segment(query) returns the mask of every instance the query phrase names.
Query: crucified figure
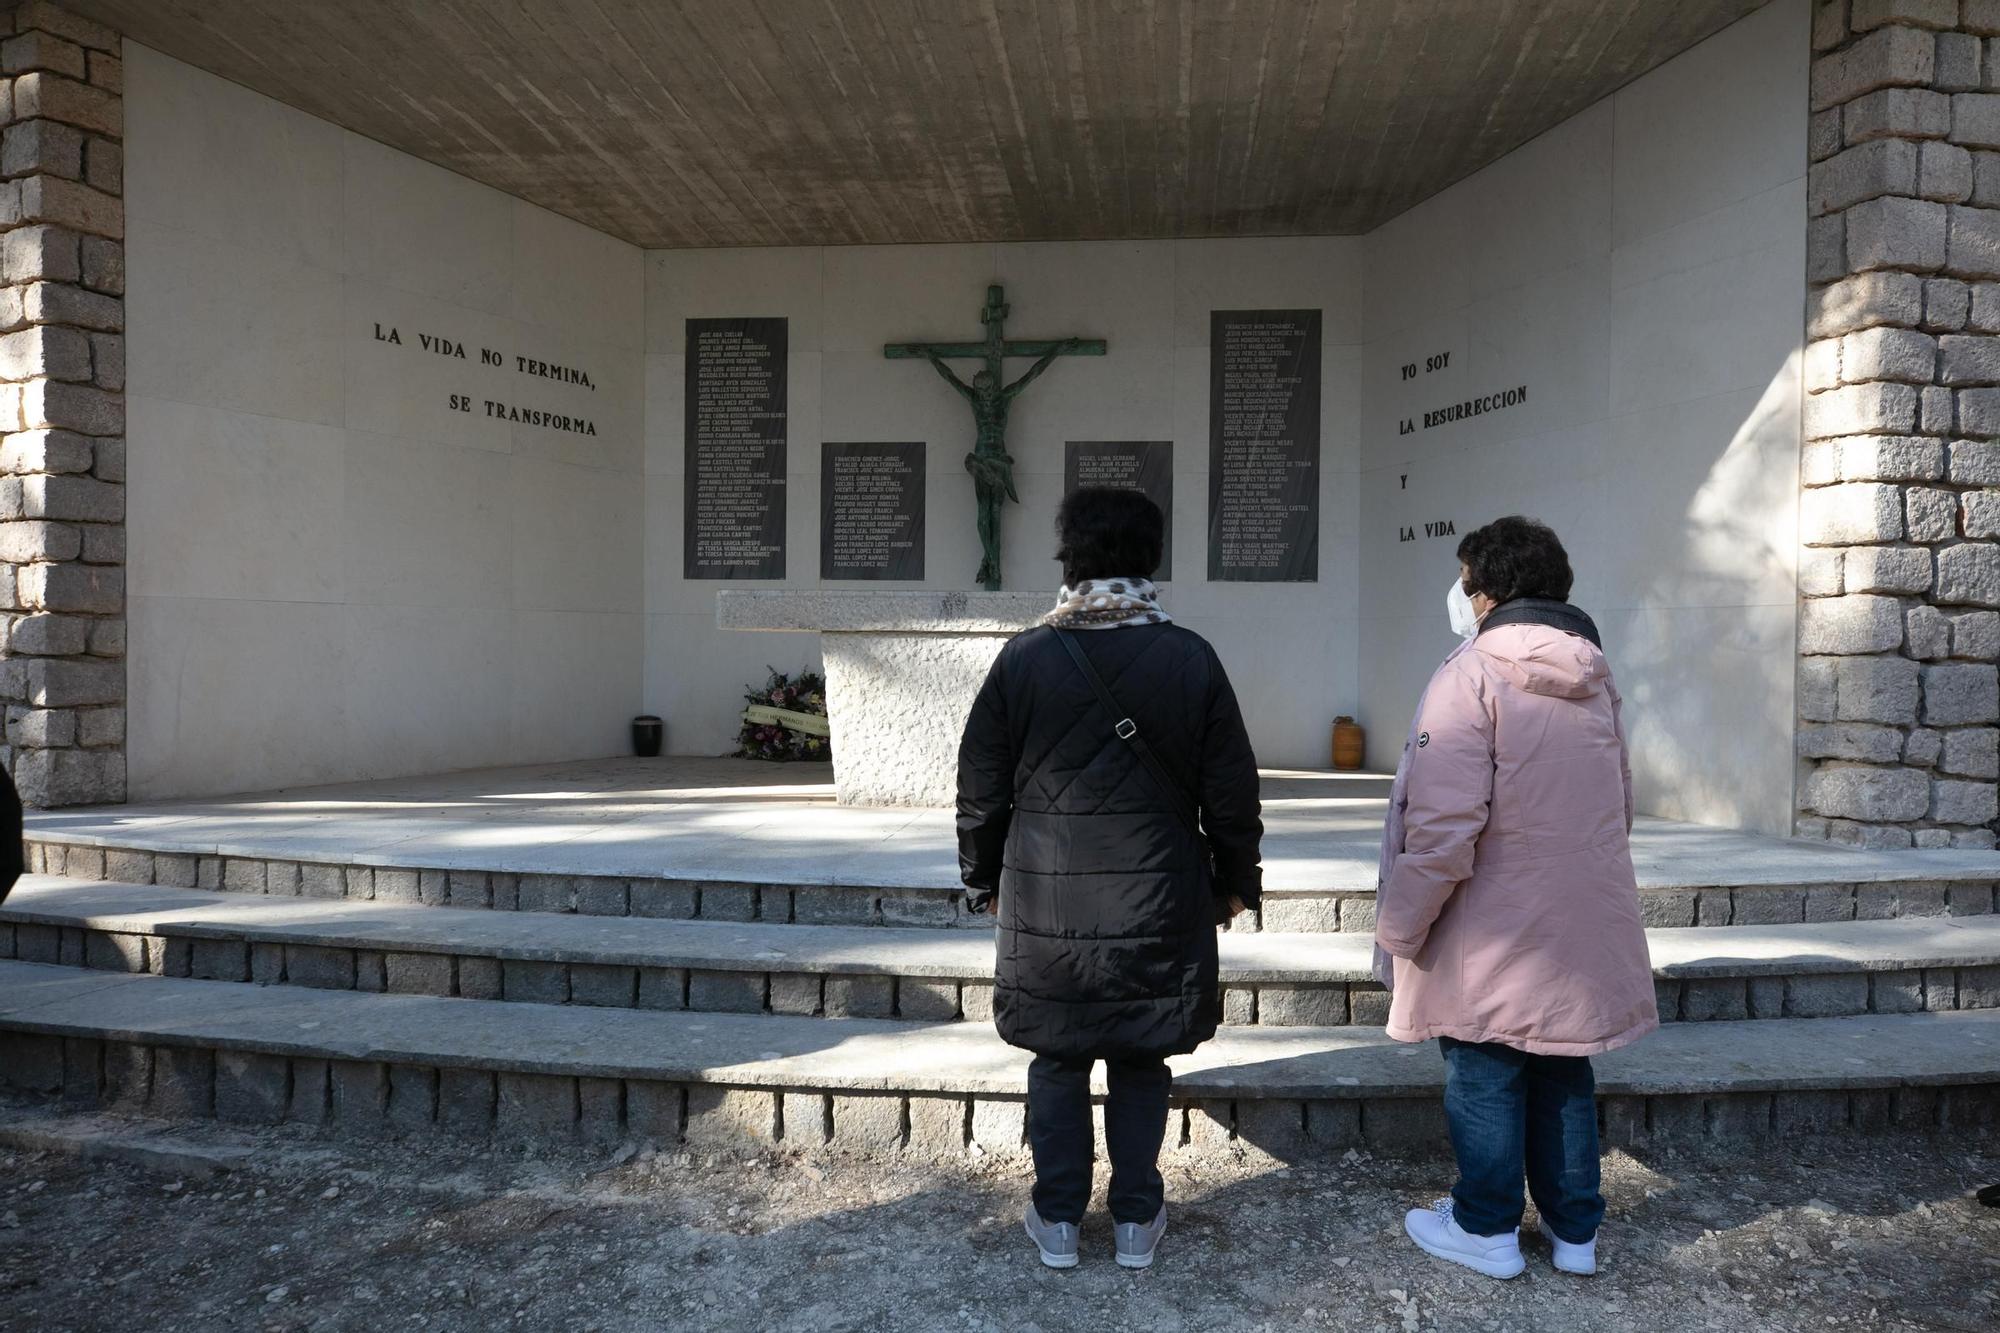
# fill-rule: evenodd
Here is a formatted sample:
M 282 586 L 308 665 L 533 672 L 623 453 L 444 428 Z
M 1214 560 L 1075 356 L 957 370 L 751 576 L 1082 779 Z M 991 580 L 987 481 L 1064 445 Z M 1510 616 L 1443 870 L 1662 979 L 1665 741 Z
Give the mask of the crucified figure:
M 1001 286 L 992 285 L 979 318 L 987 333 L 982 341 L 959 343 L 906 343 L 885 345 L 884 355 L 891 358 L 924 358 L 972 406 L 976 430 L 975 446 L 964 462 L 974 481 L 983 557 L 976 578 L 987 591 L 1001 588 L 1001 507 L 1008 501 L 1018 502 L 1012 471 L 1013 460 L 1006 448 L 1006 427 L 1012 400 L 1031 382 L 1046 371 L 1056 358 L 1068 355 L 1103 356 L 1107 345 L 1098 339 L 1008 340 L 1002 326 L 1009 312 Z M 1004 383 L 1003 363 L 1007 357 L 1037 357 L 1033 365 L 1011 384 Z M 984 363 L 967 384 L 946 363 L 947 358 L 973 359 Z
M 978 505 L 978 529 L 984 556 L 975 579 L 990 589 L 1000 585 L 1000 505 L 1005 501 L 1019 502 L 1012 475 L 1013 458 L 1005 448 L 1007 418 L 1012 399 L 1062 355 L 1074 352 L 1081 340 L 1071 338 L 1057 344 L 1011 384 L 1001 385 L 992 369 L 980 369 L 969 386 L 934 352 L 926 357 L 937 372 L 971 403 L 976 425 L 976 445 L 963 462 L 973 478 Z

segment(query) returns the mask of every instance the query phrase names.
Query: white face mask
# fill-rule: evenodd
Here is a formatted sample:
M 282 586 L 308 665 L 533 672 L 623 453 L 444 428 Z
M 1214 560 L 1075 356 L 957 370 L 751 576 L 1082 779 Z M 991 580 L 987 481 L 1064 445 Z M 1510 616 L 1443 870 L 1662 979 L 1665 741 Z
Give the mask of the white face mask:
M 1461 580 L 1454 576 L 1447 598 L 1447 605 L 1452 631 L 1462 639 L 1471 639 L 1478 633 L 1479 617 L 1469 596 L 1465 593 Z

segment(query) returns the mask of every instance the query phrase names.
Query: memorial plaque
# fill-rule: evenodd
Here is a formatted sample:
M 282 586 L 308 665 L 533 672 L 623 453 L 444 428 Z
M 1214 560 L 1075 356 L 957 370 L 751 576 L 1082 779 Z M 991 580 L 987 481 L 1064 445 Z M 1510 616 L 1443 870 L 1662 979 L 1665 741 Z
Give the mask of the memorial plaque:
M 1211 315 L 1210 455 L 1208 572 L 1210 580 L 1308 582 L 1317 580 L 1319 515 L 1321 312 L 1317 310 L 1212 311 Z
M 925 568 L 926 445 L 922 443 L 822 443 L 820 575 L 825 579 L 889 580 L 923 580 Z
M 1172 579 L 1173 525 L 1172 443 L 1168 441 L 1070 441 L 1066 443 L 1064 494 L 1086 487 L 1118 487 L 1142 491 L 1159 506 L 1166 520 L 1162 562 L 1154 577 L 1159 583 Z
M 785 318 L 688 319 L 686 327 L 684 550 L 684 576 L 690 579 L 779 579 L 785 576 L 788 326 Z

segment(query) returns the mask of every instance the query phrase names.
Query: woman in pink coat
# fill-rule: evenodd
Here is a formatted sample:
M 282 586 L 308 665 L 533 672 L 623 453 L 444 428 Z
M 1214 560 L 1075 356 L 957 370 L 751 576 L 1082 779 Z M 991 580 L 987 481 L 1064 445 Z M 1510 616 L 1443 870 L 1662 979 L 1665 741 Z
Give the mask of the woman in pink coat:
M 1410 1043 L 1439 1038 L 1446 1064 L 1445 1107 L 1460 1176 L 1449 1197 L 1407 1216 L 1407 1233 L 1425 1251 L 1502 1279 L 1519 1274 L 1524 1172 L 1560 1270 L 1593 1273 L 1595 1236 L 1602 1215 L 1592 1055 L 1632 1043 L 1659 1025 L 1630 849 L 1631 782 L 1617 692 L 1593 622 L 1567 601 L 1573 580 L 1568 558 L 1553 530 L 1514 516 L 1468 534 L 1459 547 L 1462 591 L 1477 622 L 1472 641 L 1446 659 L 1427 688 L 1393 801 L 1378 904 L 1377 944 L 1394 960 L 1389 1036 Z

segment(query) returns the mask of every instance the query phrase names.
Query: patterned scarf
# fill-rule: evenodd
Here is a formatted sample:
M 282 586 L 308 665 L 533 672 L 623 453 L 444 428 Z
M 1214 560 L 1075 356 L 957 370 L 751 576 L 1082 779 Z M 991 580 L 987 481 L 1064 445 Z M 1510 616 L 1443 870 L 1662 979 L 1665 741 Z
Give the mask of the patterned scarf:
M 1101 578 L 1086 581 L 1074 588 L 1062 587 L 1056 608 L 1042 618 L 1041 624 L 1062 629 L 1104 629 L 1171 622 L 1172 617 L 1159 606 L 1157 588 L 1148 578 Z

